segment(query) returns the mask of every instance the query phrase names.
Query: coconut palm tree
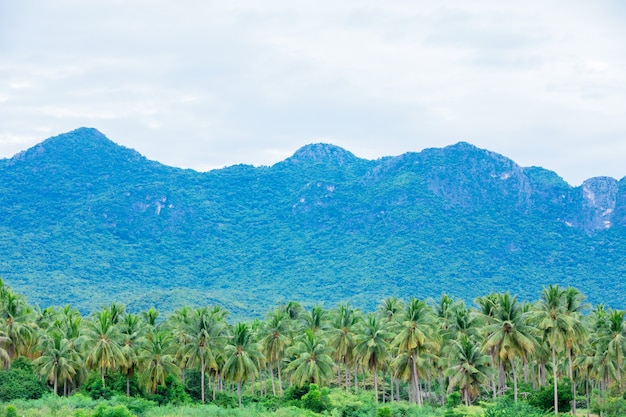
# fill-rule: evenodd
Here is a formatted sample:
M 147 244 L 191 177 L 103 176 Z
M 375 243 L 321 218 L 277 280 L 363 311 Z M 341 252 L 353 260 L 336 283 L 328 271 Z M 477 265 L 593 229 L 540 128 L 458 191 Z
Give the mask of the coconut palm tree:
M 107 308 L 95 313 L 91 318 L 84 323 L 83 333 L 86 355 L 85 363 L 88 368 L 100 368 L 102 384 L 105 387 L 105 370 L 110 369 L 114 369 L 119 366 L 126 366 L 126 360 L 121 348 L 121 336 L 119 328 L 113 323 L 111 313 Z
M 61 332 L 56 328 L 53 327 L 40 338 L 38 346 L 41 355 L 32 362 L 39 370 L 40 374 L 53 384 L 54 395 L 58 395 L 58 383 L 72 382 L 75 376 L 79 373 L 82 366 L 78 352 L 73 348 L 71 343 L 68 339 L 64 338 Z
M 284 310 L 276 309 L 269 314 L 263 330 L 264 336 L 261 342 L 262 348 L 269 365 L 273 395 L 277 395 L 275 386 L 273 364 L 277 368 L 279 392 L 281 397 L 283 393 L 281 370 L 281 363 L 290 340 L 288 336 L 291 322 L 287 314 Z
M 264 358 L 262 354 L 260 345 L 252 340 L 252 334 L 247 324 L 243 323 L 239 323 L 234 327 L 232 337 L 230 337 L 224 349 L 225 362 L 222 371 L 224 378 L 236 382 L 239 407 L 241 407 L 241 386 L 242 382 L 254 379 L 263 365 Z
M 122 318 L 119 324 L 121 339 L 121 350 L 126 362 L 121 368 L 126 377 L 126 395 L 130 397 L 130 379 L 134 374 L 137 369 L 139 362 L 139 349 L 144 340 L 143 334 L 146 330 L 139 316 L 133 314 L 127 313 Z
M 350 372 L 349 367 L 353 358 L 353 351 L 355 343 L 355 326 L 358 322 L 358 317 L 354 309 L 352 309 L 348 304 L 340 305 L 334 315 L 329 331 L 328 345 L 333 348 L 333 355 L 337 365 L 338 372 L 337 377 L 339 386 L 341 381 L 341 364 L 344 364 L 346 374 L 345 378 L 346 382 L 346 390 L 348 390 L 350 385 Z
M 550 348 L 552 360 L 553 376 L 554 404 L 554 409 L 555 415 L 558 415 L 557 358 L 557 350 L 566 345 L 566 340 L 576 332 L 573 317 L 567 313 L 565 301 L 565 291 L 557 285 L 552 285 L 543 289 L 540 299 L 535 305 L 534 320 L 538 329 L 542 331 L 544 340 Z
M 184 335 L 184 339 L 188 342 L 183 347 L 184 356 L 188 357 L 190 362 L 200 363 L 201 379 L 201 402 L 205 403 L 205 377 L 207 369 L 213 368 L 217 367 L 216 356 L 216 352 L 223 339 L 225 328 L 225 311 L 218 307 L 211 309 L 203 307 L 194 311 L 188 321 L 181 323 L 182 327 L 181 331 Z
M 2 293 L 0 300 L 0 330 L 6 338 L 6 349 L 9 359 L 6 363 L 8 367 L 16 357 L 21 354 L 24 348 L 32 342 L 35 336 L 35 326 L 33 313 L 33 309 L 27 303 L 24 297 L 20 294 L 16 294 L 8 287 L 4 287 Z
M 354 347 L 354 354 L 361 362 L 366 367 L 373 373 L 374 381 L 374 396 L 377 403 L 378 401 L 378 372 L 389 357 L 389 351 L 387 341 L 389 334 L 384 324 L 375 314 L 369 314 L 366 320 L 361 327 L 356 339 L 356 343 Z
M 513 375 L 514 395 L 514 402 L 518 400 L 517 389 L 517 374 L 515 360 L 531 353 L 535 350 L 535 329 L 528 323 L 529 313 L 525 311 L 524 306 L 517 303 L 517 298 L 505 293 L 496 296 L 494 309 L 488 325 L 483 327 L 483 333 L 485 337 L 483 349 L 487 352 L 494 352 L 498 359 L 502 368 L 509 364 Z
M 461 392 L 465 405 L 469 406 L 473 399 L 479 394 L 481 385 L 488 383 L 488 376 L 491 370 L 489 365 L 490 361 L 489 356 L 482 352 L 479 343 L 473 341 L 467 335 L 461 334 L 458 339 L 453 341 L 448 350 L 448 356 L 450 367 L 445 371 L 445 375 L 451 378 L 448 390 L 451 391 L 458 386 Z
M 422 397 L 418 369 L 418 358 L 419 354 L 424 352 L 428 344 L 434 340 L 434 316 L 431 310 L 425 301 L 411 298 L 407 304 L 398 324 L 395 327 L 396 335 L 391 345 L 398 350 L 398 355 L 394 362 L 396 367 L 406 369 L 400 373 L 407 377 L 407 367 L 410 366 L 410 371 L 409 373 L 412 390 L 411 398 L 420 406 L 422 405 Z
M 180 371 L 175 362 L 175 355 L 176 349 L 173 336 L 167 330 L 154 329 L 150 329 L 146 336 L 144 341 L 141 346 L 137 359 L 138 363 L 142 364 L 143 371 L 140 376 L 140 380 L 151 393 L 155 393 L 158 386 L 164 385 L 167 375 L 177 375 Z
M 286 372 L 290 374 L 292 382 L 301 387 L 306 383 L 316 383 L 321 385 L 332 376 L 333 361 L 331 357 L 332 349 L 321 342 L 318 335 L 314 334 L 311 330 L 307 330 L 305 334 L 298 340 L 296 344 L 287 349 L 287 355 L 294 358 L 286 368 Z

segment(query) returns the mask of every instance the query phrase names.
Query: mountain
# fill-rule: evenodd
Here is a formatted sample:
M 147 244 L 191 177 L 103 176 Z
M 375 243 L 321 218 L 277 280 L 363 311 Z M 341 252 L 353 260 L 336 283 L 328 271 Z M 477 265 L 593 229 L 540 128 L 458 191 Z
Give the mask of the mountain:
M 544 284 L 574 285 L 586 294 L 591 302 L 626 308 L 626 179 L 592 178 L 573 188 L 555 173 L 538 167 L 523 168 L 504 156 L 465 143 L 368 161 L 331 144 L 310 144 L 296 151 L 293 156 L 268 168 L 238 165 L 204 173 L 165 166 L 116 144 L 94 129 L 83 128 L 49 139 L 9 159 L 0 160 L 0 277 L 42 307 L 70 303 L 86 312 L 115 300 L 126 303 L 131 311 L 155 306 L 168 312 L 184 304 L 195 305 L 222 304 L 238 317 L 258 317 L 278 303 L 293 300 L 306 304 L 322 302 L 330 306 L 346 301 L 370 310 L 386 296 L 438 297 L 443 291 L 470 301 L 491 291 L 510 291 L 527 300 L 535 299 Z

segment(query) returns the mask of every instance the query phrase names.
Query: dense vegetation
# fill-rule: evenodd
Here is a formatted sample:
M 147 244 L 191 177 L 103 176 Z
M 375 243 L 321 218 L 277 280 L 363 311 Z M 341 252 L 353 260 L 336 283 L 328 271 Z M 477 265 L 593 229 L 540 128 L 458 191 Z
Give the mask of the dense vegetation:
M 522 302 L 509 293 L 491 293 L 475 299 L 475 307 L 467 307 L 463 301 L 444 295 L 435 300 L 385 298 L 375 311 L 367 313 L 343 303 L 329 310 L 317 305 L 307 310 L 294 301 L 273 308 L 263 320 L 229 323 L 227 310 L 219 306 L 180 309 L 165 317 L 153 308 L 138 314 L 128 313 L 122 304 L 114 303 L 85 317 L 72 307 L 37 309 L 0 281 L 0 357 L 6 370 L 0 371 L 0 401 L 10 401 L 5 414 L 43 408 L 78 416 L 109 416 L 222 415 L 224 409 L 244 407 L 246 415 L 259 415 L 408 416 L 441 415 L 538 416 L 548 412 L 576 412 L 576 406 L 613 416 L 626 413 L 626 312 L 597 305 L 591 308 L 577 289 L 548 285 L 535 303 Z M 70 398 L 55 400 L 56 395 Z
M 614 308 L 626 308 L 626 182 L 600 177 L 573 188 L 552 172 L 539 168 L 521 168 L 506 157 L 462 143 L 449 147 L 368 161 L 332 145 L 308 145 L 272 167 L 234 166 L 204 173 L 164 166 L 110 141 L 95 129 L 80 129 L 48 140 L 12 158 L 0 161 L 0 277 L 41 307 L 70 303 L 86 315 L 99 306 L 123 298 L 129 311 L 138 312 L 154 306 L 169 314 L 181 306 L 222 305 L 238 318 L 262 317 L 273 306 L 293 299 L 310 308 L 309 300 L 317 300 L 328 308 L 348 301 L 355 306 L 372 311 L 383 297 L 437 297 L 443 287 L 467 303 L 489 291 L 513 291 L 523 300 L 532 300 L 543 286 L 553 283 L 582 289 L 593 303 L 602 302 Z

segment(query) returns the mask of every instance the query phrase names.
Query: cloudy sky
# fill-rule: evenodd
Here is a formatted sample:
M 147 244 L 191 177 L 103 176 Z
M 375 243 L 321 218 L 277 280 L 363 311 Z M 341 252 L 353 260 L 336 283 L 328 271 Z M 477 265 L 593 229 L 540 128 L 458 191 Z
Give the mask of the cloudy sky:
M 521 2 L 478 0 L 405 1 L 183 0 L 24 0 L 0 2 L 0 157 L 8 157 L 51 136 L 83 126 L 96 127 L 114 141 L 168 165 L 206 170 L 239 163 L 271 166 L 307 143 L 330 142 L 370 159 L 465 141 L 506 155 L 523 166 L 537 165 L 552 169 L 574 186 L 591 176 L 626 177 L 626 3 L 622 0 L 528 0 Z

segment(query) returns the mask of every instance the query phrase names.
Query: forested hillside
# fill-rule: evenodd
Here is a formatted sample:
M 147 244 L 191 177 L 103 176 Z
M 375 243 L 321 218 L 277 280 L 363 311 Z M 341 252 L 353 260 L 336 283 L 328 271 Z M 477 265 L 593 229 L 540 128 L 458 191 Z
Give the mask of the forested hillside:
M 95 129 L 82 128 L 50 139 L 9 159 L 0 161 L 0 277 L 41 307 L 70 303 L 85 313 L 114 300 L 125 300 L 130 311 L 146 310 L 152 305 L 169 312 L 184 304 L 198 306 L 218 303 L 238 317 L 257 317 L 279 302 L 317 300 L 330 306 L 347 301 L 360 308 L 371 309 L 386 296 L 438 297 L 444 290 L 467 301 L 491 291 L 511 291 L 530 301 L 547 284 L 572 285 L 582 290 L 593 303 L 602 302 L 619 309 L 626 307 L 626 181 L 603 177 L 591 179 L 579 187 L 571 187 L 555 173 L 539 167 L 522 168 L 506 157 L 464 143 L 374 160 L 364 160 L 337 146 L 321 144 L 304 146 L 291 157 L 268 168 L 239 165 L 203 173 L 170 167 L 148 160 L 135 151 L 116 145 Z

